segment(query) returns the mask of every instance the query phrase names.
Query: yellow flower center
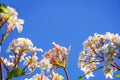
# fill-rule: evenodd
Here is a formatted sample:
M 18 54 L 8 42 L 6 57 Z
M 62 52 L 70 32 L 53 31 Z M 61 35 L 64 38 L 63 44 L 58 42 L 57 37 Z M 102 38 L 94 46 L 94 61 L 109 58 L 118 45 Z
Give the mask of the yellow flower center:
M 38 77 L 37 80 L 41 80 L 41 77 Z
M 24 46 L 25 45 L 28 43 L 25 39 L 23 42 Z

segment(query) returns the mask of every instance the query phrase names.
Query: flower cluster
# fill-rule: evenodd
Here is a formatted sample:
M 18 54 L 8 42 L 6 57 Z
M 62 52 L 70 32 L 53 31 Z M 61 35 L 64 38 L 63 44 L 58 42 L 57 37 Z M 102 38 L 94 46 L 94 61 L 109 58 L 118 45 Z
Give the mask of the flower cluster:
M 88 78 L 90 77 L 94 77 L 93 72 L 93 71 L 97 70 L 101 68 L 103 68 L 104 73 L 106 77 L 106 78 L 110 78 L 113 79 L 113 74 L 117 69 L 120 70 L 120 66 L 117 63 L 115 58 L 119 56 L 116 55 L 120 54 L 120 36 L 117 34 L 113 34 L 108 32 L 104 35 L 103 35 L 95 33 L 93 37 L 91 36 L 85 41 L 83 43 L 83 50 L 80 52 L 78 64 L 79 68 L 81 68 L 81 70 L 85 72 L 86 76 L 86 78 L 90 79 Z M 104 65 L 99 67 L 98 63 L 99 65 L 102 61 L 104 64 Z
M 37 56 L 37 52 L 41 52 L 40 51 L 42 52 L 42 50 L 43 49 L 34 47 L 32 42 L 30 42 L 32 41 L 26 38 L 17 38 L 19 39 L 14 39 L 10 45 L 9 46 L 7 50 L 7 52 L 8 52 L 12 51 L 14 55 L 11 56 L 10 54 L 9 58 L 2 58 L 3 63 L 6 69 L 10 72 L 9 68 L 14 68 L 12 69 L 17 68 L 18 68 L 20 64 L 20 61 L 22 64 L 22 61 L 24 66 L 23 70 L 25 70 L 27 68 L 28 68 L 30 72 L 29 73 L 33 72 L 36 68 L 37 67 L 37 63 L 38 57 Z M 31 53 L 31 55 L 29 54 L 27 53 Z
M 27 67 L 30 72 L 26 72 L 25 74 L 29 74 L 35 70 L 37 68 L 35 67 L 40 67 L 41 70 L 43 71 L 43 70 L 47 69 L 48 73 L 49 72 L 51 68 L 58 67 L 56 68 L 61 67 L 66 67 L 66 65 L 69 49 L 68 49 L 64 47 L 62 47 L 54 43 L 52 44 L 54 44 L 54 48 L 51 50 L 50 50 L 43 55 L 43 59 L 39 62 L 38 61 L 37 52 L 41 51 L 42 53 L 42 49 L 41 48 L 37 48 L 33 46 L 33 44 L 30 39 L 24 38 L 17 38 L 19 39 L 14 39 L 10 44 L 7 50 L 7 52 L 11 52 L 11 50 L 14 54 L 12 57 L 10 54 L 9 58 L 2 58 L 3 63 L 7 71 L 10 72 L 9 68 L 19 68 L 20 66 L 19 67 L 20 62 L 23 62 L 23 66 L 22 70 L 26 70 Z M 42 73 L 43 74 L 37 74 L 31 78 L 29 79 L 24 79 L 27 80 L 39 80 L 37 79 L 44 80 L 49 80 L 49 77 L 45 76 L 42 71 Z M 52 74 L 49 75 L 52 80 L 63 80 L 64 78 L 60 75 L 57 73 L 53 71 L 52 70 Z M 29 54 L 28 53 L 32 53 L 32 55 L 30 56 L 25 56 Z M 53 63 L 53 59 L 58 61 L 55 62 Z
M 40 73 L 42 74 L 37 74 L 35 75 L 31 78 L 30 79 L 26 78 L 25 80 L 52 80 L 50 79 L 55 80 L 64 80 L 63 76 L 62 76 L 57 73 L 53 71 L 51 75 L 49 76 L 45 76 L 44 72 Z
M 41 74 L 37 74 L 35 75 L 31 78 L 30 79 L 26 78 L 25 80 L 48 80 L 50 79 L 46 76 L 45 76 L 43 72 Z
M 32 41 L 26 38 L 17 38 L 19 39 L 15 39 L 11 42 L 13 43 L 10 43 L 9 48 L 8 46 L 7 52 L 10 52 L 11 51 L 17 54 L 18 53 L 24 53 L 33 52 L 31 53 L 39 52 L 39 51 L 43 52 L 41 48 L 38 48 L 34 47 L 32 42 L 30 42 Z
M 50 73 L 51 68 L 52 70 L 52 74 L 48 76 L 51 76 L 51 79 L 54 80 L 63 80 L 64 78 L 60 75 L 58 73 L 54 72 L 55 69 L 53 68 L 66 68 L 68 56 L 69 50 L 70 52 L 70 46 L 68 49 L 65 47 L 60 46 L 54 42 L 53 41 L 54 48 L 50 49 L 46 52 L 45 53 L 42 57 L 44 57 L 40 60 L 41 61 L 37 63 L 37 66 L 40 67 L 41 71 L 47 70 L 47 73 Z M 36 77 L 32 76 L 34 77 L 30 79 L 32 79 Z M 45 79 L 41 79 L 39 80 L 43 80 Z M 37 77 L 36 78 L 37 80 Z
M 54 42 L 53 41 L 54 48 L 51 49 L 43 55 L 43 59 L 37 64 L 40 66 L 41 70 L 43 70 L 47 69 L 48 73 L 50 69 L 54 67 L 58 68 L 62 67 L 60 68 L 65 68 L 67 64 L 68 54 L 70 50 L 70 48 L 67 49 L 67 48 L 60 46 Z

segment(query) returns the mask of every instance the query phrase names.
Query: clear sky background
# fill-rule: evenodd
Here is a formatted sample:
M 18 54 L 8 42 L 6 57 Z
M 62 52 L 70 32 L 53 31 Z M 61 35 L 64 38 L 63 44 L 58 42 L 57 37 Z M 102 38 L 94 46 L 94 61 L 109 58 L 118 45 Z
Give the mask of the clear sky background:
M 19 14 L 19 18 L 23 18 L 25 21 L 23 32 L 19 34 L 15 29 L 9 37 L 8 37 L 3 46 L 3 52 L 5 52 L 5 51 L 8 46 L 8 45 L 14 38 L 23 37 L 31 39 L 35 46 L 40 47 L 44 50 L 44 52 L 48 50 L 49 48 L 53 48 L 52 42 L 54 41 L 59 44 L 63 46 L 68 47 L 70 44 L 72 47 L 69 56 L 69 60 L 67 69 L 69 73 L 70 79 L 71 80 L 77 80 L 80 75 L 83 75 L 83 72 L 79 69 L 77 64 L 78 62 L 79 53 L 82 49 L 82 42 L 86 40 L 89 36 L 94 34 L 95 33 L 105 34 L 107 32 L 115 33 L 119 33 L 120 35 L 120 0 L 0 0 L 0 3 L 5 3 L 5 4 L 15 8 L 18 12 Z M 106 80 L 103 72 L 102 69 L 101 70 L 94 72 L 95 76 L 94 78 L 90 78 L 89 80 Z M 21 78 L 24 78 L 28 76 L 24 76 L 19 78 L 15 78 L 12 80 L 24 80 Z M 63 71 L 63 70 L 58 71 L 63 75 L 65 75 Z M 32 77 L 35 73 L 34 73 L 27 77 Z M 40 53 L 41 56 L 44 53 Z M 119 73 L 120 73 L 120 72 L 116 72 Z M 119 79 L 114 79 L 117 80 Z

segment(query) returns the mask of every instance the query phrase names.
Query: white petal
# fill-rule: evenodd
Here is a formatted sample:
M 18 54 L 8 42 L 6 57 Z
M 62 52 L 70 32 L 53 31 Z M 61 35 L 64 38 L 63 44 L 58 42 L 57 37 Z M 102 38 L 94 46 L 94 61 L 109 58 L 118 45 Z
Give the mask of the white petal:
M 23 30 L 23 26 L 21 25 L 16 25 L 18 31 L 20 34 Z

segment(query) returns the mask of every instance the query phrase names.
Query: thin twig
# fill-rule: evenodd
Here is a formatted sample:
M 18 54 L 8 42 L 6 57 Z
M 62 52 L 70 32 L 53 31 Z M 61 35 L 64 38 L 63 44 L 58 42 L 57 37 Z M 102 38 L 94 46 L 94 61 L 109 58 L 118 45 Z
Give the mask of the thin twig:
M 101 56 L 98 54 L 97 53 L 92 46 L 90 47 L 92 50 L 98 57 L 103 58 L 103 56 Z
M 70 80 L 68 73 L 66 69 L 67 68 L 63 68 L 65 72 L 67 79 L 68 80 Z
M 22 54 L 23 53 L 19 53 L 18 58 L 18 60 L 14 59 L 17 61 L 15 61 L 15 65 L 14 68 L 17 68 L 19 66 L 19 62 L 21 58 Z
M 120 70 L 120 66 L 117 65 L 112 63 L 111 66 L 112 66 L 116 68 L 118 69 L 116 70 Z
M 15 69 L 16 65 L 16 61 L 17 57 L 16 58 L 16 53 L 14 51 L 14 57 L 15 55 L 14 62 L 15 65 L 14 66 Z

